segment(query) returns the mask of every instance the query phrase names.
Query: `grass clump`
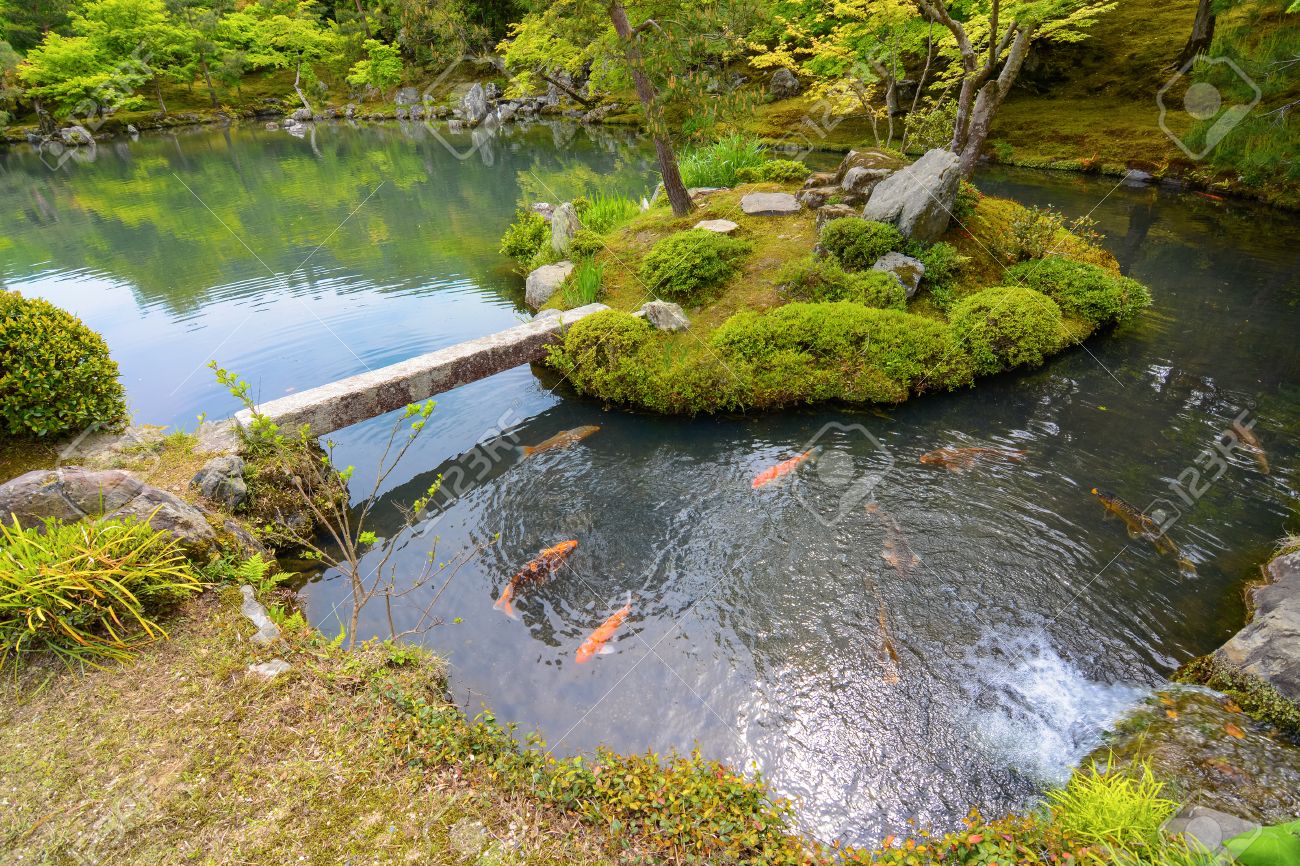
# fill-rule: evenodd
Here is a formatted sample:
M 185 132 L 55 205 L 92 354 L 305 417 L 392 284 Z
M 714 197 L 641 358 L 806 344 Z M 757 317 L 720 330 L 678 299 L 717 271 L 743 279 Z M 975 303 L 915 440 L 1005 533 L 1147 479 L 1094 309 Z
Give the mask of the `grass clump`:
M 823 227 L 820 240 L 821 246 L 845 268 L 851 270 L 861 270 L 869 268 L 883 255 L 892 251 L 901 251 L 905 245 L 903 237 L 894 226 L 857 217 L 847 217 L 829 222 Z
M 109 519 L 66 524 L 50 519 L 41 528 L 23 529 L 16 521 L 9 527 L 0 522 L 0 667 L 36 652 L 47 651 L 69 664 L 92 664 L 129 658 L 139 646 L 167 635 L 151 616 L 160 609 L 199 591 L 204 585 L 192 571 L 174 536 L 157 532 L 144 523 Z
M 0 290 L 0 435 L 45 438 L 82 430 L 94 425 L 119 426 L 126 418 L 124 391 L 118 380 L 118 368 L 102 338 L 76 317 L 40 298 L 23 298 L 18 292 Z
M 765 146 L 756 138 L 736 134 L 722 138 L 713 144 L 688 150 L 680 156 L 679 167 L 683 182 L 688 187 L 730 187 L 740 182 L 739 173 L 747 169 L 758 170 L 768 161 Z
M 1108 846 L 1122 850 L 1134 851 L 1158 846 L 1163 842 L 1161 826 L 1179 809 L 1177 802 L 1162 797 L 1163 783 L 1156 780 L 1148 764 L 1140 764 L 1131 772 L 1117 772 L 1109 762 L 1103 769 L 1095 763 L 1074 773 L 1065 787 L 1047 793 L 1052 822 L 1064 833 L 1089 845 Z
M 655 295 L 684 304 L 697 304 L 712 297 L 723 282 L 737 270 L 740 259 L 752 249 L 748 242 L 702 229 L 691 229 L 670 235 L 657 242 L 645 257 L 638 272 L 647 289 Z
M 516 261 L 519 266 L 525 267 L 536 258 L 550 238 L 550 226 L 546 219 L 540 214 L 528 208 L 521 208 L 517 210 L 515 219 L 503 235 L 499 249 L 502 254 Z
M 588 258 L 580 261 L 566 283 L 564 290 L 564 300 L 567 308 L 574 308 L 593 303 L 599 298 L 605 265 Z
M 598 234 L 604 234 L 628 222 L 640 212 L 640 204 L 635 200 L 624 195 L 597 192 L 585 199 L 585 205 L 579 217 L 583 227 Z
M 803 181 L 811 174 L 811 170 L 803 163 L 795 160 L 781 159 L 770 159 L 758 165 L 739 169 L 736 173 L 735 180 L 740 183 L 774 182 L 779 183 L 787 183 Z
M 1100 267 L 1058 256 L 1050 256 L 1044 259 L 1017 264 L 1007 271 L 1011 280 L 1043 293 L 1054 300 L 1063 312 L 1083 319 L 1094 327 L 1130 320 L 1152 303 L 1150 291 L 1137 280 L 1111 273 Z
M 820 302 L 849 301 L 881 309 L 904 309 L 906 305 L 906 291 L 892 275 L 879 271 L 847 272 L 834 260 L 817 258 L 810 255 L 789 263 L 781 269 L 776 278 L 786 295 L 793 300 Z
M 982 290 L 958 302 L 951 311 L 950 321 L 956 341 L 970 354 L 976 374 L 990 374 L 1021 365 L 1038 365 L 1061 345 L 1062 317 L 1060 309 L 1052 299 L 1032 289 L 1002 286 Z

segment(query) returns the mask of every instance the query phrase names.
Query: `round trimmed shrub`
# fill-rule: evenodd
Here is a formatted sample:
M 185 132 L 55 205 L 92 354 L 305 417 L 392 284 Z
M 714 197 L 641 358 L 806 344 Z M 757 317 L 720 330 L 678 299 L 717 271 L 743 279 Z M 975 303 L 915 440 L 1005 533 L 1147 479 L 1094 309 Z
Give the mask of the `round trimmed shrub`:
M 546 219 L 540 214 L 528 208 L 522 208 L 517 211 L 514 222 L 508 227 L 501 240 L 499 249 L 501 253 L 521 264 L 529 263 L 538 253 L 550 238 L 550 226 Z
M 1112 322 L 1121 322 L 1131 319 L 1152 302 L 1149 290 L 1136 280 L 1115 274 L 1100 267 L 1059 256 L 1050 256 L 1043 259 L 1024 262 L 1010 268 L 1008 274 L 1014 280 L 1052 298 L 1064 313 L 1080 317 L 1095 327 Z
M 777 283 L 791 299 L 799 301 L 824 302 L 849 301 L 880 309 L 904 309 L 906 305 L 906 293 L 902 285 L 890 274 L 878 271 L 850 272 L 844 270 L 836 261 L 809 256 L 788 263 L 777 275 Z
M 901 251 L 906 244 L 899 231 L 893 225 L 854 217 L 847 217 L 829 222 L 823 227 L 820 238 L 820 245 L 845 268 L 852 270 L 861 270 L 869 268 L 883 255 L 892 251 Z
M 953 307 L 949 318 L 954 338 L 970 354 L 976 374 L 987 374 L 1022 365 L 1037 365 L 1060 346 L 1062 319 L 1060 308 L 1052 299 L 1037 291 L 1021 287 L 1002 286 L 985 289 L 962 300 Z
M 0 291 L 0 432 L 14 436 L 53 437 L 97 424 L 115 425 L 125 420 L 126 412 L 123 389 L 118 380 L 118 368 L 102 338 L 74 316 L 42 299 L 24 298 L 15 292 Z
M 741 259 L 751 248 L 747 242 L 702 229 L 692 229 L 668 236 L 657 242 L 646 256 L 639 269 L 639 276 L 651 293 L 663 298 L 685 304 L 693 304 L 710 298 L 725 280 L 735 272 Z
M 597 232 L 584 228 L 577 231 L 571 239 L 568 254 L 570 259 L 575 260 L 591 258 L 606 248 L 606 243 L 603 237 Z

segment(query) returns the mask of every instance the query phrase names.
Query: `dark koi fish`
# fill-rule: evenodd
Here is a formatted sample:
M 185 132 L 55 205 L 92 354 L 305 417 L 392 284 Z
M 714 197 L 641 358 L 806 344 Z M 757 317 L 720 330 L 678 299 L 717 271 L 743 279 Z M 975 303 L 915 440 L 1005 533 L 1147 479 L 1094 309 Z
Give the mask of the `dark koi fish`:
M 554 435 L 534 446 L 523 446 L 522 451 L 525 458 L 543 452 L 555 449 L 564 448 L 574 444 L 597 432 L 602 428 L 592 425 L 585 425 L 569 430 L 563 431 Z
M 543 581 L 551 576 L 578 545 L 577 540 L 566 540 L 543 550 L 510 580 L 495 603 L 494 608 L 502 610 L 509 617 L 518 618 L 511 603 L 519 586 L 523 584 Z
M 1182 554 L 1179 548 L 1158 523 L 1115 494 L 1093 487 L 1091 491 L 1098 499 L 1108 513 L 1119 517 L 1126 527 L 1130 538 L 1149 540 L 1160 554 L 1168 554 L 1175 558 L 1181 572 L 1190 575 L 1196 575 L 1195 565 Z
M 1239 442 L 1250 451 L 1258 466 L 1261 474 L 1267 475 L 1271 472 L 1266 453 L 1260 441 L 1251 428 L 1243 424 L 1238 420 L 1233 420 L 1231 427 Z
M 941 466 L 950 472 L 960 473 L 974 466 L 978 461 L 998 459 L 1008 461 L 1020 461 L 1026 452 L 1016 449 L 981 447 L 960 447 L 946 446 L 923 454 L 919 459 L 922 464 Z

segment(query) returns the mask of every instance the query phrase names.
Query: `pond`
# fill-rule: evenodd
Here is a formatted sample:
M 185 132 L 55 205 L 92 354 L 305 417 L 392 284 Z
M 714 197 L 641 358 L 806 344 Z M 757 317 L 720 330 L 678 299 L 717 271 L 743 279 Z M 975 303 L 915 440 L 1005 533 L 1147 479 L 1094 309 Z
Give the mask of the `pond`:
M 1152 286 L 1156 304 L 1138 323 L 1063 354 L 1042 368 L 877 413 L 813 408 L 751 418 L 667 419 L 612 411 L 577 397 L 555 378 L 519 368 L 442 396 L 426 434 L 385 486 L 380 528 L 395 531 L 398 511 L 442 473 L 448 484 L 435 516 L 393 556 L 401 575 L 415 574 L 436 536 L 439 559 L 482 548 L 450 583 L 424 641 L 449 660 L 455 696 L 470 713 L 489 705 L 499 719 L 539 731 L 556 751 L 692 749 L 762 773 L 779 792 L 797 798 L 805 828 L 823 838 L 866 842 L 917 823 L 947 828 L 975 805 L 989 815 L 1028 803 L 1098 742 L 1105 725 L 1188 658 L 1211 650 L 1244 621 L 1241 590 L 1292 515 L 1300 447 L 1300 222 L 1265 208 L 1075 175 L 987 169 L 976 181 L 984 191 L 1094 217 L 1127 272 Z M 483 147 L 416 127 L 337 125 L 301 138 L 259 128 L 207 129 L 100 145 L 95 158 L 50 171 L 28 150 L 0 156 L 0 280 L 72 310 L 108 338 L 138 420 L 192 427 L 198 412 L 221 417 L 236 408 L 203 366 L 211 358 L 247 377 L 264 400 L 507 327 L 522 318 L 522 283 L 495 249 L 520 197 L 559 200 L 597 187 L 642 192 L 652 180 L 651 148 L 632 134 L 566 124 L 513 129 Z M 1195 573 L 1128 535 L 1089 492 L 1096 485 L 1135 503 L 1172 502 L 1170 531 Z M 568 538 L 580 546 L 554 580 L 520 593 L 518 622 L 492 608 L 502 585 L 540 549 Z M 366 492 L 393 419 L 384 417 L 335 434 L 341 461 L 357 465 L 354 492 Z M 960 474 L 919 462 L 919 455 L 948 444 L 1024 450 L 1020 461 L 985 461 Z M 310 620 L 332 635 L 347 592 L 338 575 L 325 575 L 305 587 Z M 1253 424 L 1270 465 L 1239 449 L 1219 469 L 1204 453 L 1237 418 Z M 607 655 L 576 665 L 575 648 L 631 594 L 632 613 Z M 824 451 L 787 486 L 752 490 L 753 476 L 815 444 Z M 523 458 L 517 448 L 584 424 L 601 428 L 578 445 Z M 398 628 L 414 625 L 430 586 L 397 612 Z M 363 622 L 369 635 L 387 629 L 377 610 Z M 1170 489 L 1180 478 L 1191 506 Z

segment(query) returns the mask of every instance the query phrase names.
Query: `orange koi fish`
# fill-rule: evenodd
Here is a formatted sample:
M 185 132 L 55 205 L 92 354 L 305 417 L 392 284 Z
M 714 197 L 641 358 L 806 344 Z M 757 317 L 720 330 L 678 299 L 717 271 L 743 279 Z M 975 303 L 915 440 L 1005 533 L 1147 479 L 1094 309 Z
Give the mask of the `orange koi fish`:
M 518 618 L 511 603 L 519 586 L 523 584 L 543 581 L 551 576 L 578 545 L 577 540 L 567 540 L 542 550 L 539 555 L 528 563 L 516 574 L 510 580 L 495 603 L 494 608 L 502 610 L 506 615 L 514 619 Z
M 596 654 L 607 654 L 613 651 L 606 647 L 607 642 L 611 639 L 631 612 L 631 594 L 629 591 L 626 604 L 614 613 L 588 637 L 575 653 L 575 662 L 581 664 L 587 662 Z
M 1270 468 L 1266 453 L 1260 441 L 1251 428 L 1243 424 L 1238 420 L 1233 420 L 1231 427 L 1239 442 L 1250 451 L 1258 466 L 1261 474 L 1270 475 Z
M 529 457 L 533 455 L 555 449 L 564 448 L 574 444 L 597 432 L 602 428 L 592 425 L 585 425 L 569 430 L 563 431 L 552 436 L 534 446 L 523 446 L 522 451 L 524 457 Z
M 1225 201 L 1225 197 L 1208 192 L 1200 191 L 1192 191 L 1197 195 L 1201 197 L 1212 201 L 1221 202 Z
M 810 450 L 768 468 L 754 478 L 751 485 L 752 489 L 759 489 L 788 475 L 805 462 L 815 458 L 816 448 Z
M 922 464 L 941 466 L 950 472 L 959 473 L 971 468 L 977 461 L 984 459 L 1000 459 L 1010 461 L 1020 461 L 1026 452 L 1018 449 L 982 447 L 958 447 L 946 446 L 923 454 L 919 459 Z

